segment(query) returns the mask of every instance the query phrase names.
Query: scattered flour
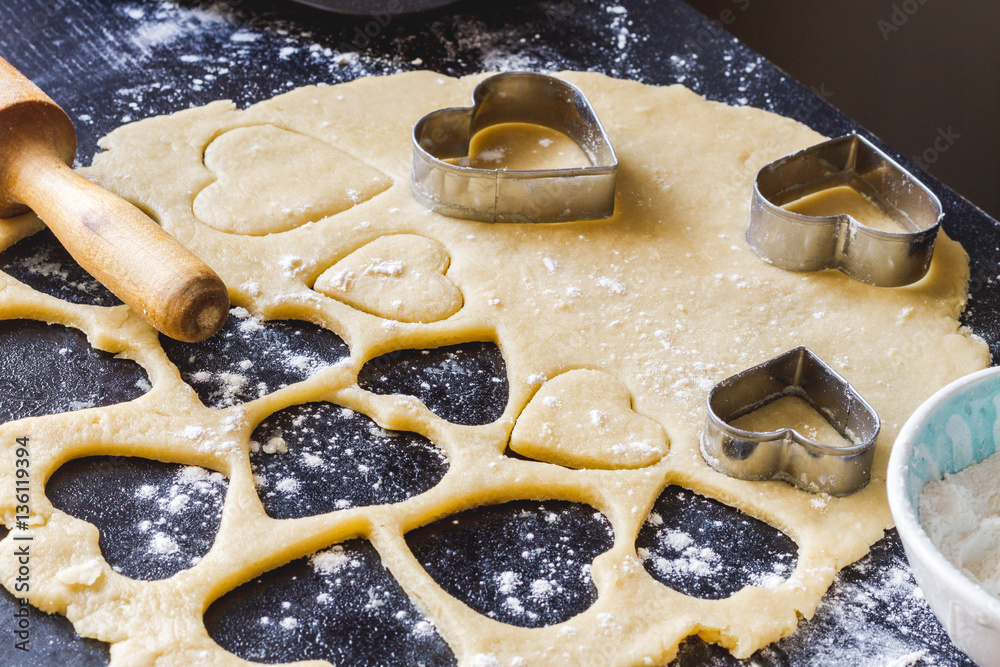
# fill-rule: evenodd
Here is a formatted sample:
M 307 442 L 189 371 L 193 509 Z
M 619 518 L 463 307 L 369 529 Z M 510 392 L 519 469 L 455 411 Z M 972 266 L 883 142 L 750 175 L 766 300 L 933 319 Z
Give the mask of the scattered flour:
M 413 628 L 413 634 L 419 637 L 424 637 L 433 634 L 435 631 L 434 625 L 427 620 L 421 620 L 416 623 Z
M 318 552 L 310 557 L 310 562 L 316 572 L 325 575 L 330 575 L 338 573 L 348 566 L 353 567 L 361 567 L 361 562 L 349 556 L 341 545 L 337 545 L 324 551 Z
M 546 598 L 552 595 L 558 591 L 558 587 L 548 580 L 544 579 L 537 579 L 531 583 L 531 597 L 537 600 Z
M 499 585 L 499 591 L 505 595 L 513 592 L 522 582 L 521 577 L 518 573 L 511 571 L 504 571 L 497 578 Z
M 289 495 L 297 493 L 299 489 L 299 483 L 296 479 L 287 477 L 280 480 L 275 486 L 276 490 Z
M 470 667 L 502 667 L 502 663 L 498 659 L 495 654 L 484 654 L 480 653 L 472 656 L 470 660 Z
M 390 277 L 400 277 L 404 272 L 404 267 L 402 262 L 398 260 L 377 260 L 364 269 L 366 274 Z
M 149 552 L 159 555 L 169 555 L 179 552 L 179 547 L 176 541 L 172 537 L 161 532 L 157 532 L 150 541 Z
M 597 278 L 595 280 L 598 285 L 606 289 L 613 294 L 624 295 L 627 291 L 627 286 L 622 282 L 606 276 Z

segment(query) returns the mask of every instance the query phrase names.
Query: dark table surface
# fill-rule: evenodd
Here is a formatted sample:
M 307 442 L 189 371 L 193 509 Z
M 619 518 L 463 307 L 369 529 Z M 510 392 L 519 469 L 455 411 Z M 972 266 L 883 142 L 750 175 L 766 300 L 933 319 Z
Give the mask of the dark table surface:
M 561 0 L 490 3 L 461 2 L 432 12 L 407 16 L 341 17 L 280 0 L 118 2 L 114 0 L 5 0 L 0 6 L 0 53 L 51 95 L 75 121 L 79 137 L 78 163 L 88 165 L 101 136 L 123 123 L 228 97 L 242 107 L 304 84 L 341 82 L 364 76 L 427 68 L 452 75 L 502 69 L 583 69 L 654 84 L 682 83 L 710 99 L 764 108 L 798 120 L 829 136 L 866 131 L 825 102 L 826 91 L 804 88 L 680 1 L 623 0 L 619 3 Z M 971 664 L 950 642 L 916 589 L 895 531 L 890 531 L 866 558 L 842 572 L 812 620 L 803 623 L 796 635 L 759 652 L 748 665 L 832 664 Z M 1000 349 L 999 292 L 992 288 L 1000 261 L 1000 226 L 963 198 L 900 158 L 922 176 L 944 202 L 946 232 L 963 243 L 971 257 L 970 302 L 963 321 L 988 342 L 994 354 Z M 4 664 L 99 664 L 108 660 L 107 646 L 77 638 L 66 621 L 34 612 L 37 651 L 29 655 L 12 651 L 10 640 L 0 637 L 0 661 Z M 691 638 L 683 644 L 677 665 L 741 664 L 719 648 Z M 0 616 L 9 620 L 14 603 L 8 594 L 0 599 Z M 59 344 L 86 348 L 85 340 Z

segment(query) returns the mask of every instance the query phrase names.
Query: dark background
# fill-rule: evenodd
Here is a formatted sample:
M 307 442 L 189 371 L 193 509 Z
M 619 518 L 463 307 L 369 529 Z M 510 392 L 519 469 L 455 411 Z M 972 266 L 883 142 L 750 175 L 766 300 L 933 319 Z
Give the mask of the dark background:
M 871 138 L 908 166 L 913 155 L 977 204 L 988 205 L 992 164 L 978 173 L 984 190 L 943 171 L 948 165 L 979 166 L 991 143 L 975 133 L 991 129 L 996 110 L 994 56 L 984 55 L 993 38 L 985 1 L 977 12 L 961 13 L 957 2 L 908 0 L 912 13 L 884 38 L 877 22 L 893 20 L 892 2 L 861 5 L 722 0 L 704 10 L 807 85 L 800 86 L 679 0 L 466 0 L 433 12 L 384 22 L 331 15 L 284 0 L 0 0 L 0 53 L 60 102 L 77 124 L 80 164 L 87 164 L 98 149 L 97 139 L 124 122 L 229 98 L 242 107 L 303 84 L 338 82 L 421 67 L 452 75 L 500 69 L 589 69 L 654 84 L 682 83 L 711 100 L 755 106 L 796 119 L 831 137 L 859 130 L 851 115 L 884 139 Z M 796 665 L 865 664 L 968 665 L 972 664 L 952 645 L 915 587 L 896 531 L 889 531 L 866 558 L 842 570 L 812 619 L 803 622 L 795 634 L 756 653 L 750 663 L 735 661 L 724 649 L 693 637 L 684 642 L 675 666 Z M 1000 226 L 918 168 L 916 172 L 943 201 L 945 230 L 969 250 L 971 264 L 970 301 L 962 321 L 988 341 L 996 358 L 1000 358 L 1000 291 L 995 288 L 1000 260 Z M 108 645 L 80 640 L 63 617 L 34 611 L 36 647 L 29 666 L 80 665 L 84 644 L 97 665 L 108 662 Z M 65 382 L 37 360 L 38 332 L 21 329 L 16 344 L 0 345 L 0 358 L 23 358 L 23 369 L 37 371 L 32 383 L 54 401 Z M 9 640 L 13 599 L 0 590 L 0 665 L 25 664 Z M 947 128 L 960 136 L 930 163 L 919 156 Z M 114 479 L 109 489 L 92 486 L 94 498 L 113 498 L 123 485 Z M 82 334 L 67 348 L 83 355 L 91 350 Z M 912 146 L 895 131 L 905 126 L 919 131 Z M 875 124 L 869 113 L 876 108 L 887 112 L 888 127 Z M 718 550 L 752 555 L 729 538 Z M 496 553 L 521 553 L 514 540 Z M 901 103 L 899 88 L 913 93 L 914 102 Z M 944 27 L 960 20 L 971 33 Z M 814 76 L 799 66 L 808 62 L 819 68 Z M 481 559 L 467 558 L 470 570 L 484 565 Z M 49 401 L 39 409 L 58 412 L 59 405 Z M 136 481 L 139 473 L 122 471 L 123 478 Z M 21 396 L 16 392 L 0 393 L 0 399 Z M 115 535 L 129 534 L 116 525 Z
M 994 217 L 1000 217 L 1000 191 L 996 161 L 1000 145 L 1000 3 L 990 0 L 878 0 L 821 2 L 816 0 L 687 0 L 691 5 L 805 85 L 821 92 L 826 100 Z M 950 132 L 951 142 L 938 138 Z

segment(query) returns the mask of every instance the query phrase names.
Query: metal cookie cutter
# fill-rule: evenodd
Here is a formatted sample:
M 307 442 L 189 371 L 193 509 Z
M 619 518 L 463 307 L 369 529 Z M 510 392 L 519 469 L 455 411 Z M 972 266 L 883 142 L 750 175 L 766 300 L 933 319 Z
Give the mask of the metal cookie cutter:
M 555 77 L 530 72 L 496 74 L 477 84 L 473 94 L 473 107 L 441 109 L 425 115 L 414 125 L 411 189 L 416 199 L 425 206 L 443 215 L 487 222 L 550 222 L 607 218 L 613 213 L 617 167 L 617 158 L 603 127 L 585 95 L 575 86 Z M 510 122 L 532 123 L 561 131 L 575 141 L 590 159 L 591 166 L 580 168 L 533 170 L 495 170 L 466 167 L 449 163 L 444 160 L 468 156 L 471 138 L 485 127 Z
M 921 279 L 928 271 L 943 209 L 937 197 L 915 177 L 865 139 L 857 135 L 849 135 L 825 142 L 779 159 L 764 166 L 755 177 L 747 234 L 750 247 L 765 260 L 782 268 L 801 271 L 813 271 L 835 268 L 858 280 L 872 285 L 890 287 L 906 285 Z M 840 185 L 848 185 L 859 191 L 908 231 L 895 233 L 865 226 L 849 215 L 814 217 L 788 211 L 781 206 L 804 197 Z
M 848 495 L 866 486 L 869 480 L 880 423 L 878 415 L 850 384 L 806 347 L 797 347 L 766 362 L 721 381 L 709 392 L 707 419 L 701 442 L 702 457 L 716 470 L 730 476 L 750 480 L 783 480 L 810 492 L 823 492 L 836 496 Z M 815 442 L 788 428 L 770 432 L 745 431 L 732 426 L 730 422 L 779 398 L 790 395 L 802 398 L 825 417 L 851 445 L 838 447 Z

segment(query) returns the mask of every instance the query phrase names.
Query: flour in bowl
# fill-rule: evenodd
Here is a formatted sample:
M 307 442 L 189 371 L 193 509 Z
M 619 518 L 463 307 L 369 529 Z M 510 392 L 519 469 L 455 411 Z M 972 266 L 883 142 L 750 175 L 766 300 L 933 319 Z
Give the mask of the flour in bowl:
M 947 559 L 968 577 L 994 596 L 1000 597 L 1000 454 L 996 454 L 984 460 L 956 473 L 927 484 L 921 495 L 919 505 L 922 524 L 932 541 Z

